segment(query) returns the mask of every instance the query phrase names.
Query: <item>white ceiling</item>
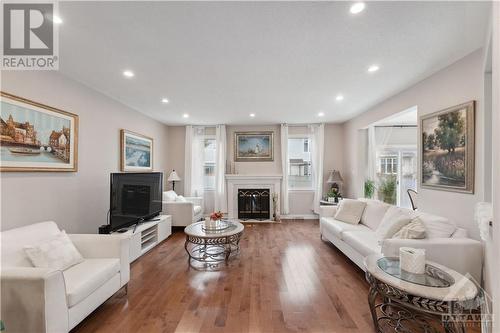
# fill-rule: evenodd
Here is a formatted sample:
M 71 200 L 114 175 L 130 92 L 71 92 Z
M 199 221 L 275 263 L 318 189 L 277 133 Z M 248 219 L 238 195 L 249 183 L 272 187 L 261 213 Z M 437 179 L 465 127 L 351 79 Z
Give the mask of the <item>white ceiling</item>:
M 60 27 L 60 68 L 63 73 L 139 111 L 168 124 L 244 124 L 328 122 L 345 121 L 481 47 L 484 41 L 489 4 L 476 2 L 367 2 L 365 11 L 356 16 L 349 13 L 349 2 L 62 2 L 59 6 L 63 23 Z M 135 72 L 135 78 L 127 79 L 121 75 L 126 68 Z M 377 73 L 367 73 L 368 66 L 375 63 L 381 65 Z M 346 99 L 337 103 L 335 98 L 340 92 Z M 171 101 L 165 105 L 160 102 L 164 96 Z M 183 112 L 191 115 L 187 120 L 182 117 Z M 317 116 L 320 111 L 326 113 L 322 119 Z M 249 113 L 257 114 L 250 120 Z

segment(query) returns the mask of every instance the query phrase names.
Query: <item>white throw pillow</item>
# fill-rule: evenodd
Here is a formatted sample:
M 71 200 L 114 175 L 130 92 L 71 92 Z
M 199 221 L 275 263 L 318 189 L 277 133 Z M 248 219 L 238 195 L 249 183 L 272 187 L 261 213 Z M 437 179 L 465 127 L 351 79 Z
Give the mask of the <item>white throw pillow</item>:
M 172 201 L 176 201 L 177 195 L 174 191 L 170 190 L 170 191 L 163 192 L 163 197 L 164 201 L 170 202 Z
M 180 195 L 176 197 L 175 201 L 178 202 L 187 202 L 186 198 L 184 198 L 184 197 Z
M 335 216 L 335 219 L 344 222 L 352 224 L 359 224 L 360 220 L 366 205 L 366 203 L 361 201 L 350 199 L 343 199 L 340 203 Z
M 411 221 L 411 222 L 404 226 L 397 232 L 393 236 L 392 238 L 403 239 L 422 239 L 426 237 L 426 230 L 424 225 L 420 219 L 421 218 L 416 218 Z
M 367 226 L 371 229 L 375 231 L 377 229 L 381 222 L 390 205 L 380 201 L 371 199 L 358 199 L 361 201 L 366 202 L 366 206 L 364 210 L 363 214 L 361 218 L 361 223 Z
M 47 268 L 51 268 L 59 270 L 65 270 L 70 267 L 80 263 L 84 261 L 84 259 L 80 253 L 73 244 L 65 232 L 66 231 L 62 231 L 54 237 L 39 244 L 31 246 L 25 246 L 24 251 L 32 263 L 34 267 Z
M 426 229 L 426 238 L 450 238 L 456 230 L 457 228 L 455 224 L 446 218 L 426 213 L 419 213 L 418 216 L 424 225 Z
M 414 217 L 405 210 L 399 208 L 392 205 L 387 211 L 382 220 L 380 224 L 376 230 L 376 235 L 379 240 L 382 240 L 390 238 L 400 230 L 404 226 L 411 222 Z

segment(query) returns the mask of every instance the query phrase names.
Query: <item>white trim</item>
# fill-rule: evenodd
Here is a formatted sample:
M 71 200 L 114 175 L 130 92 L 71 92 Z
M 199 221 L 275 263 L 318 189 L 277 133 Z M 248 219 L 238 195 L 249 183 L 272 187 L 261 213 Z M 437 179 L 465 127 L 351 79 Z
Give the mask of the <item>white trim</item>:
M 293 219 L 305 219 L 303 220 L 310 219 L 319 219 L 319 215 L 315 214 L 290 214 L 286 215 L 283 215 L 279 217 L 284 220 Z

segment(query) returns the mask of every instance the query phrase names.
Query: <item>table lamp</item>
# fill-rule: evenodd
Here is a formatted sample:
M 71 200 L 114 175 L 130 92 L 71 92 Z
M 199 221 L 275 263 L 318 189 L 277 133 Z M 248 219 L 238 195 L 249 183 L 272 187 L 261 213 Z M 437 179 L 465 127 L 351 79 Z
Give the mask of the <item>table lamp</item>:
M 328 184 L 332 184 L 331 186 L 332 190 L 333 188 L 337 189 L 338 192 L 341 193 L 341 186 L 343 182 L 343 179 L 339 171 L 337 170 L 333 170 L 330 174 L 330 175 L 327 181 Z
M 175 191 L 175 182 L 177 181 L 181 181 L 181 179 L 178 175 L 174 169 L 170 174 L 167 180 L 170 182 L 172 182 L 172 190 Z

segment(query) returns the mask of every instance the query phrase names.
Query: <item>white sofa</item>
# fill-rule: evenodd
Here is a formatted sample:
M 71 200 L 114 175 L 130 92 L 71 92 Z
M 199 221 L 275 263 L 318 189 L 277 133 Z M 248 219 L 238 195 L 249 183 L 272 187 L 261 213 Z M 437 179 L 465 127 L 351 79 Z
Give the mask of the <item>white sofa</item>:
M 334 218 L 337 210 L 336 206 L 322 206 L 320 214 L 320 229 L 321 237 L 331 242 L 357 265 L 365 271 L 364 258 L 369 255 L 375 253 L 387 256 L 399 257 L 399 247 L 411 247 L 425 249 L 428 260 L 442 264 L 463 274 L 469 273 L 477 282 L 481 281 L 483 247 L 480 242 L 467 237 L 467 230 L 458 227 L 446 218 L 398 207 L 393 206 L 374 200 L 358 199 L 367 202 L 360 223 L 355 225 L 339 221 Z M 420 217 L 426 228 L 427 237 L 423 239 L 398 239 L 392 238 L 379 241 L 375 232 L 387 211 L 398 209 L 402 213 Z
M 192 223 L 197 222 L 203 218 L 203 198 L 199 197 L 183 197 L 178 195 L 173 191 L 165 191 L 163 194 L 163 207 L 162 211 L 167 214 L 172 216 L 172 226 L 186 226 Z
M 48 221 L 6 231 L 0 233 L 2 255 L 1 260 L 1 317 L 7 332 L 21 332 L 25 333 L 36 332 L 68 332 L 116 292 L 128 284 L 130 273 L 128 239 L 117 235 L 73 234 L 67 235 L 84 258 L 84 261 L 63 271 L 54 269 L 33 267 L 23 250 L 24 246 L 35 245 L 58 234 L 60 231 L 55 222 Z

